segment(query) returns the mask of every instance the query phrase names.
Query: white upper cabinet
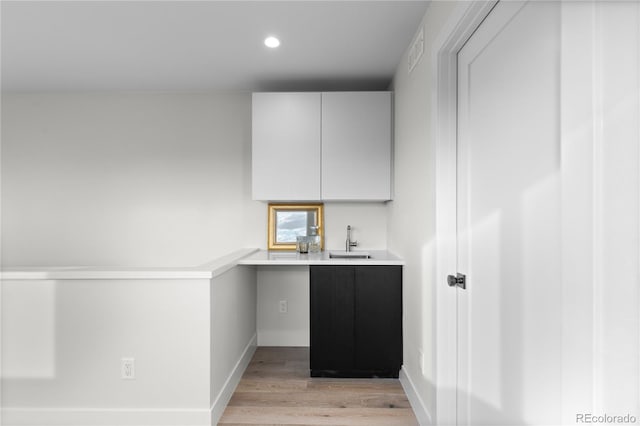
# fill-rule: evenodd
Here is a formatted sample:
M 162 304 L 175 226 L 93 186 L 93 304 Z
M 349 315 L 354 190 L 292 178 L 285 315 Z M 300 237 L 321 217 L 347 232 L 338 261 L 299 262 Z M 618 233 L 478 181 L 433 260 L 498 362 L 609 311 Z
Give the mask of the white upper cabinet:
M 252 177 L 253 187 L 253 199 L 260 200 L 289 201 L 336 200 L 386 201 L 391 199 L 391 92 L 330 92 L 326 93 L 253 93 Z
M 391 199 L 391 92 L 331 92 L 322 94 L 322 199 L 327 200 L 363 200 L 382 201 Z
M 252 192 L 254 200 L 317 200 L 321 199 L 320 184 L 321 130 L 320 123 L 321 93 L 254 93 L 252 103 Z

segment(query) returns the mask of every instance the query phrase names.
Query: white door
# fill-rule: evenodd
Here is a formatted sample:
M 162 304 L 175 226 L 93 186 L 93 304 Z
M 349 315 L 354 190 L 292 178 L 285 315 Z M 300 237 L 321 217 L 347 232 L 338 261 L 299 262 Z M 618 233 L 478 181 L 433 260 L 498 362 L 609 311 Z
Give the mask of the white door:
M 456 418 L 459 425 L 549 425 L 590 423 L 636 423 L 640 417 L 640 2 L 506 2 L 499 2 L 458 53 L 457 170 L 457 271 L 466 276 L 466 289 L 457 288 L 457 357 Z
M 466 290 L 458 290 L 458 363 L 457 418 L 460 425 L 490 425 L 559 424 L 561 417 L 561 340 L 560 187 L 559 183 L 560 159 L 560 56 L 560 8 L 558 2 L 499 2 L 458 54 L 458 271 L 467 277 Z

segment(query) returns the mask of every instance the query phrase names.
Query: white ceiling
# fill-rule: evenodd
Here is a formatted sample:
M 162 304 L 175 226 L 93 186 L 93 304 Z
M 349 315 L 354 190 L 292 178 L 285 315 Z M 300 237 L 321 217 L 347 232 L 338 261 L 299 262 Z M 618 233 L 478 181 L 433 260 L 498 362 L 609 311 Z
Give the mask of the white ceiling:
M 1 1 L 2 91 L 92 91 L 115 90 L 138 91 L 244 90 L 377 90 L 386 88 L 427 7 L 427 1 L 146 1 Z M 264 37 L 274 34 L 283 42 L 278 49 L 272 50 L 263 45 Z

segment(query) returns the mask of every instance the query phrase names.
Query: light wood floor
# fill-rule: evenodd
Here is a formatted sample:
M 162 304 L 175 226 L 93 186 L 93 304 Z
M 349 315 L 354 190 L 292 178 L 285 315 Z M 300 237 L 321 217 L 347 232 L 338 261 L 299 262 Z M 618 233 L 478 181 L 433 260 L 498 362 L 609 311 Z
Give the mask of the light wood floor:
M 330 379 L 309 377 L 309 348 L 259 347 L 243 376 L 220 421 L 220 425 L 378 425 L 418 425 L 417 421 L 399 381 L 395 379 Z

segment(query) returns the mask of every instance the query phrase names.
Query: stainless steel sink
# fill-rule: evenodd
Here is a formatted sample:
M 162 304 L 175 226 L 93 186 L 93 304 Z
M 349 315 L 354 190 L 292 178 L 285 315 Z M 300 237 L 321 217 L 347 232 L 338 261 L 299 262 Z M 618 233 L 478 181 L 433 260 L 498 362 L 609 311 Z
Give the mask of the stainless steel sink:
M 330 258 L 338 258 L 349 259 L 347 258 L 356 259 L 366 259 L 371 258 L 369 252 L 361 251 L 332 251 L 328 253 Z

